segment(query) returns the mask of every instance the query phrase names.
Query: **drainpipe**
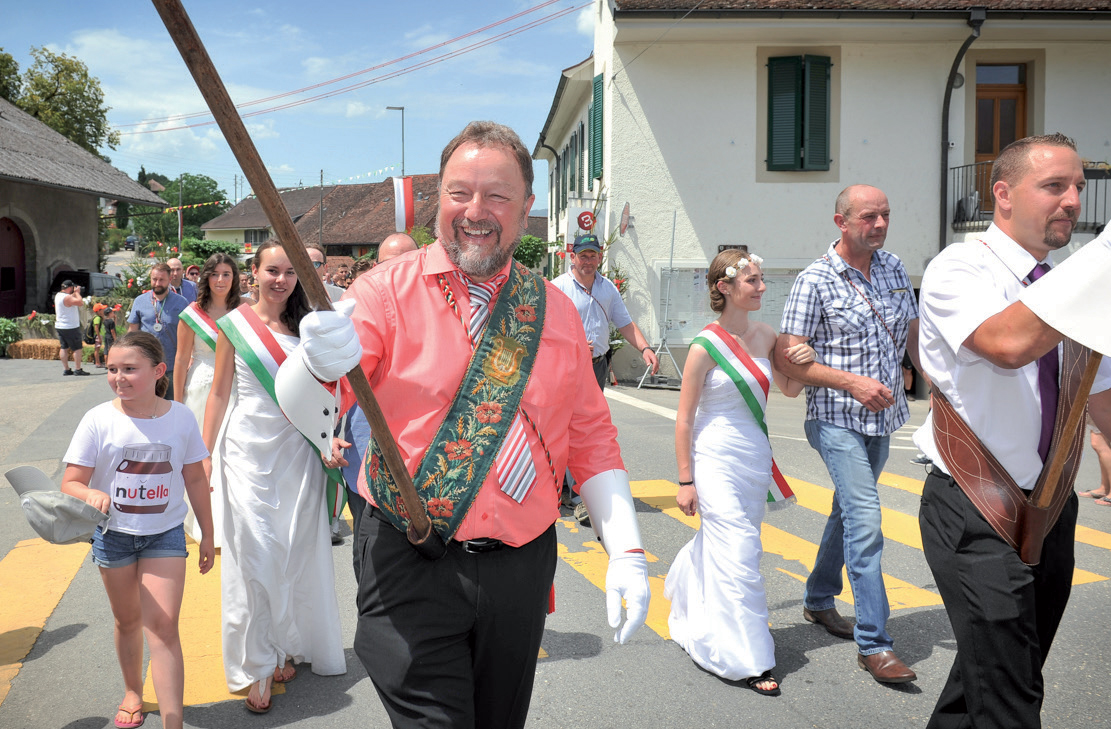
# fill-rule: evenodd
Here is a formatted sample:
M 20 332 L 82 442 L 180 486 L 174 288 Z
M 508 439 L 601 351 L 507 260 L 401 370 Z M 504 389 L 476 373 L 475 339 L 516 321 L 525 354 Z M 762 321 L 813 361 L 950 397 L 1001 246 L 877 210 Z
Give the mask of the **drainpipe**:
M 948 212 L 947 205 L 949 181 L 948 173 L 950 141 L 949 137 L 950 123 L 949 125 L 951 99 L 958 69 L 969 47 L 980 35 L 981 26 L 986 21 L 986 9 L 982 7 L 971 8 L 967 24 L 973 29 L 971 34 L 964 42 L 955 57 L 948 77 L 943 104 L 941 126 L 941 145 L 939 223 L 939 251 L 944 249 L 948 243 Z

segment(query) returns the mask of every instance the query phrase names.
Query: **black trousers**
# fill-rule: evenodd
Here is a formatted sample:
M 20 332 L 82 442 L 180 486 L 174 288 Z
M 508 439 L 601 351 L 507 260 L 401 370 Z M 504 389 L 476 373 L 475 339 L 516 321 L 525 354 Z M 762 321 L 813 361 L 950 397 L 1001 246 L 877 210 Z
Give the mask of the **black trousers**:
M 367 501 L 358 493 L 348 490 L 348 507 L 352 515 L 352 532 L 353 536 L 352 540 L 353 562 L 354 574 L 357 582 L 359 578 L 361 563 L 361 549 L 358 537 L 361 521 L 364 514 L 368 507 Z
M 1041 726 L 1040 715 L 1043 696 L 1042 668 L 1069 598 L 1074 565 L 1074 534 L 1079 500 L 1073 494 L 1066 503 L 1059 520 L 1044 541 L 1041 564 L 1031 567 L 1022 563 L 1016 551 L 1001 539 L 952 478 L 935 470 L 925 481 L 919 514 L 924 552 L 953 627 L 958 653 L 926 729 L 986 729 L 993 728 L 1036 729 Z
M 358 593 L 358 624 L 353 648 L 373 682 L 394 727 L 495 729 L 525 726 L 556 561 L 555 525 L 527 545 L 479 554 L 466 553 L 458 542 L 450 542 L 446 556 L 434 562 L 420 556 L 397 529 L 379 519 L 369 507 L 361 521 L 358 539 L 363 551 Z

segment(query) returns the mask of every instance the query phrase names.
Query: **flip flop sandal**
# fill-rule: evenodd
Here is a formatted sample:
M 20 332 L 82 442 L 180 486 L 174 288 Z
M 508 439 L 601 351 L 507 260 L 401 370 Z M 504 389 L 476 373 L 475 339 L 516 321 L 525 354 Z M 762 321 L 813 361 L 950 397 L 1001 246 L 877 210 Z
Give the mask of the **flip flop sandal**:
M 781 694 L 781 690 L 778 681 L 772 674 L 770 669 L 760 675 L 747 678 L 745 681 L 750 689 L 762 695 L 773 696 L 777 696 Z M 758 684 L 771 681 L 775 683 L 775 688 L 761 688 Z
M 264 706 L 259 706 L 252 703 L 249 695 L 244 702 L 247 709 L 252 712 L 258 714 L 264 714 L 270 711 L 272 707 L 272 702 L 273 696 L 271 696 L 271 700 Z M 260 681 L 257 683 L 261 686 L 265 681 Z M 260 693 L 263 691 L 260 687 Z
M 297 672 L 292 664 L 285 664 L 287 665 L 281 668 L 276 668 L 273 677 L 273 683 L 288 683 L 294 680 L 297 676 Z M 291 671 L 287 678 L 286 676 L 286 670 Z
M 1093 503 L 1097 505 L 1106 506 L 1111 506 L 1111 496 L 1102 496 L 1095 499 Z
M 1094 489 L 1092 490 L 1078 492 L 1078 496 L 1083 498 L 1098 499 L 1107 495 L 1100 493 Z
M 128 714 L 131 720 L 130 722 L 122 722 L 117 718 L 114 722 L 115 726 L 120 729 L 135 729 L 143 725 L 145 721 L 145 716 L 142 711 L 143 705 L 141 704 L 133 708 L 127 708 L 121 703 L 118 708 L 117 715 L 121 712 Z M 139 716 L 136 722 L 136 715 Z

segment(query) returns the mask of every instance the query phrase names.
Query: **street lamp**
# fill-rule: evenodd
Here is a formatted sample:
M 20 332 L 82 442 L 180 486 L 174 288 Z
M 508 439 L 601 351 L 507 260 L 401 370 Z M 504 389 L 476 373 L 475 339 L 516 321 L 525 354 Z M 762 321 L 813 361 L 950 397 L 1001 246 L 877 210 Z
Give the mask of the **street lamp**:
M 401 140 L 402 144 L 401 175 L 403 178 L 405 175 L 405 133 L 404 116 L 405 106 L 387 106 L 386 110 L 397 110 L 401 112 Z

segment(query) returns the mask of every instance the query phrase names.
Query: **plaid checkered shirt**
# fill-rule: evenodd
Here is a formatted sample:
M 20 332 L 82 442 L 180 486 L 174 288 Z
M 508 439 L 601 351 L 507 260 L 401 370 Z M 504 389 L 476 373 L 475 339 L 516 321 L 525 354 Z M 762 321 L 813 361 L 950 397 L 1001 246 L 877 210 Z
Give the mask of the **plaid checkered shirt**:
M 881 250 L 873 253 L 869 281 L 857 270 L 849 266 L 834 250 L 835 240 L 826 254 L 802 271 L 795 280 L 783 314 L 781 331 L 786 334 L 809 337 L 818 362 L 835 369 L 869 377 L 881 382 L 892 391 L 896 404 L 878 413 L 871 413 L 845 390 L 806 386 L 807 419 L 817 419 L 870 436 L 886 436 L 901 427 L 910 417 L 904 392 L 901 366 L 910 324 L 918 315 L 914 292 L 904 267 L 897 255 Z

